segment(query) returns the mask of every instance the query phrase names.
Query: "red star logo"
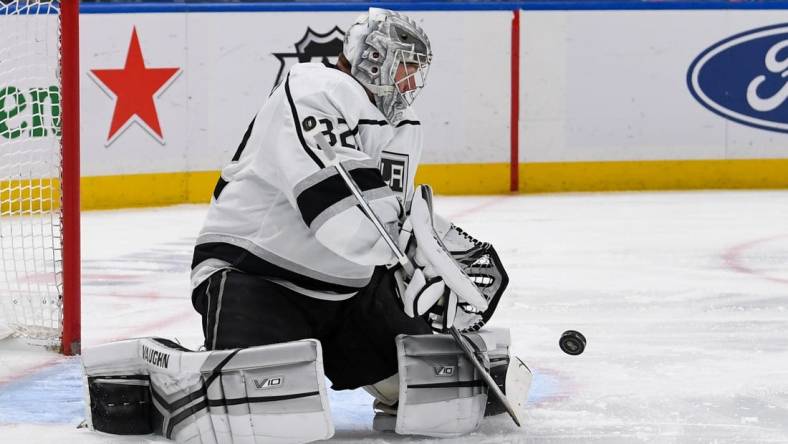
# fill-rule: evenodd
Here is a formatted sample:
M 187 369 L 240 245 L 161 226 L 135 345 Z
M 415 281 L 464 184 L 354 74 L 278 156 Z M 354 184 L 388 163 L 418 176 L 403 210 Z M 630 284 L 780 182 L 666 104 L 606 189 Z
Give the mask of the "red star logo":
M 154 101 L 154 97 L 162 92 L 180 70 L 179 68 L 147 68 L 144 62 L 136 28 L 133 29 L 125 64 L 122 69 L 95 69 L 91 71 L 97 80 L 105 89 L 108 94 L 116 98 L 114 110 L 106 144 L 111 143 L 123 130 L 135 121 L 147 129 L 163 144 L 163 135 Z

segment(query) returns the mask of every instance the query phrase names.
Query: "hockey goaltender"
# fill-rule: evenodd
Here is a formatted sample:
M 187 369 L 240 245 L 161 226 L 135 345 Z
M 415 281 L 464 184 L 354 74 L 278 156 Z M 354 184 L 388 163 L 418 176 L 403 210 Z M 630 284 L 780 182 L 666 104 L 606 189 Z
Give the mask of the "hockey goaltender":
M 424 85 L 432 59 L 430 41 L 414 20 L 394 11 L 372 8 L 349 27 L 337 65 L 304 62 L 293 66 L 250 123 L 232 160 L 223 168 L 194 251 L 191 280 L 193 307 L 201 314 L 205 350 L 193 352 L 162 338 L 140 338 L 103 345 L 84 351 L 83 360 L 89 402 L 87 423 L 93 430 L 116 434 L 158 434 L 178 442 L 213 443 L 307 442 L 330 438 L 334 432 L 325 383 L 327 377 L 335 391 L 364 387 L 374 398 L 374 430 L 450 438 L 475 431 L 485 415 L 503 413 L 502 404 L 490 396 L 479 369 L 488 371 L 518 409 L 524 404 L 530 383 L 530 371 L 518 358 L 509 356 L 509 331 L 484 328 L 509 281 L 495 250 L 432 212 L 430 187 L 412 185 L 422 150 L 422 127 L 411 105 Z M 415 267 L 404 269 L 375 225 L 359 208 L 362 198 Z M 357 197 L 339 175 L 338 161 L 361 192 Z M 446 333 L 453 325 L 463 334 L 459 342 Z M 475 351 L 465 353 L 457 346 L 463 341 Z

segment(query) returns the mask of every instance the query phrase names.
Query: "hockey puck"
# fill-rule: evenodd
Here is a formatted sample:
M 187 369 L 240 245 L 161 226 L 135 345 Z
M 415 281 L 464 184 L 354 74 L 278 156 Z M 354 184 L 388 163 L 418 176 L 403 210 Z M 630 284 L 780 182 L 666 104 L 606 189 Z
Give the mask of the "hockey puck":
M 559 345 L 562 351 L 570 355 L 579 355 L 583 353 L 586 345 L 586 338 L 580 332 L 572 330 L 566 330 L 561 336 L 559 340 Z

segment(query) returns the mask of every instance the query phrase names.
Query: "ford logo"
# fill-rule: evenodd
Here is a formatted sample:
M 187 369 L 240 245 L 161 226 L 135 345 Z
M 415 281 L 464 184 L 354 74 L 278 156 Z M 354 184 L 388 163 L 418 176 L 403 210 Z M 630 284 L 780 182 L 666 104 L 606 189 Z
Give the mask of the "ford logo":
M 706 49 L 692 62 L 687 73 L 687 84 L 694 98 L 711 111 L 723 117 L 745 125 L 773 131 L 788 132 L 788 23 L 750 30 L 727 38 Z

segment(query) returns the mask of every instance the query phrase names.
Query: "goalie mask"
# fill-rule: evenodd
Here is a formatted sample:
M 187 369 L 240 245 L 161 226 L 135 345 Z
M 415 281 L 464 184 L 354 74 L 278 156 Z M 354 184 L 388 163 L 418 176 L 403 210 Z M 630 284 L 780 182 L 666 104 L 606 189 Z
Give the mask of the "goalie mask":
M 411 19 L 393 11 L 371 7 L 368 13 L 359 17 L 346 33 L 342 52 L 351 65 L 351 74 L 361 82 L 375 97 L 376 106 L 391 124 L 395 124 L 403 119 L 403 113 L 413 102 L 424 85 L 432 57 L 429 40 L 423 30 Z

